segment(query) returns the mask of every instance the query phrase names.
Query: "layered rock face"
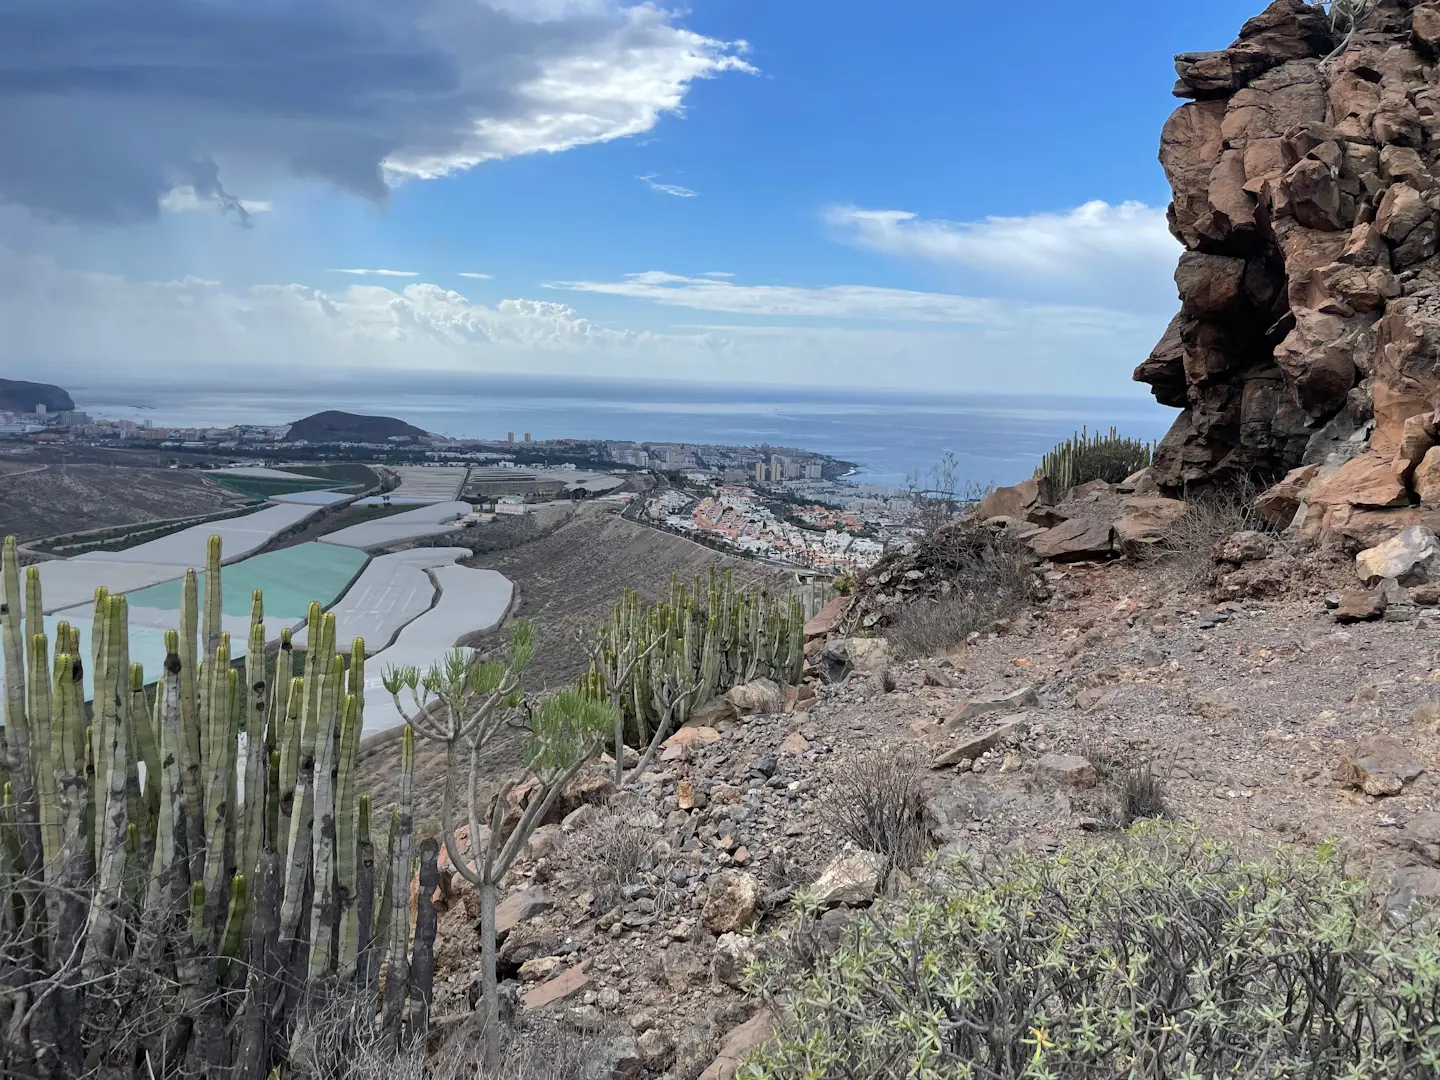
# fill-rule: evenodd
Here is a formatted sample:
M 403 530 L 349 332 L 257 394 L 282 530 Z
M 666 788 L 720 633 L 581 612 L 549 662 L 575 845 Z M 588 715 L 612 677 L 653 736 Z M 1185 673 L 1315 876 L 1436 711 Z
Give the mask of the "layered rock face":
M 1309 476 L 1292 478 L 1289 511 L 1317 506 L 1311 526 L 1340 530 L 1354 509 L 1414 518 L 1416 466 L 1437 439 L 1433 413 L 1440 404 L 1440 74 L 1440 0 L 1381 0 L 1338 55 L 1325 11 L 1301 0 L 1275 0 L 1226 50 L 1177 56 L 1177 96 L 1191 99 L 1174 113 L 1162 133 L 1160 158 L 1173 189 L 1170 228 L 1185 247 L 1176 275 L 1182 306 L 1159 345 L 1134 374 L 1164 404 L 1184 409 L 1159 448 L 1153 477 L 1167 490 L 1255 474 L 1273 479 L 1309 463 L 1320 467 Z M 1316 485 L 1329 486 L 1329 497 L 1313 500 Z

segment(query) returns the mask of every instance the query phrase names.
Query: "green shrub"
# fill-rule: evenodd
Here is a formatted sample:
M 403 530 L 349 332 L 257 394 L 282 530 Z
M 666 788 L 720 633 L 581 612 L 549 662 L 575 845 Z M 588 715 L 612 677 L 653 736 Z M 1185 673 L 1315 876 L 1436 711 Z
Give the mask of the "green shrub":
M 1099 433 L 1092 435 L 1085 429 L 1058 445 L 1043 458 L 1039 473 L 1048 479 L 1057 497 L 1072 488 L 1096 480 L 1117 483 L 1152 463 L 1153 446 L 1145 441 L 1123 437 L 1112 427 L 1106 436 Z
M 1253 859 L 1175 826 L 1145 825 L 1115 842 L 1075 848 L 1045 860 L 1016 854 L 994 863 L 958 859 L 880 916 L 860 920 L 834 954 L 811 973 L 770 968 L 759 976 L 761 990 L 782 996 L 789 1014 L 777 1037 L 742 1066 L 736 1080 L 1099 1078 L 1210 1080 L 1215 1077 L 1416 1080 L 1440 1076 L 1440 942 L 1432 928 L 1388 928 L 1365 884 L 1347 875 L 1331 849 Z

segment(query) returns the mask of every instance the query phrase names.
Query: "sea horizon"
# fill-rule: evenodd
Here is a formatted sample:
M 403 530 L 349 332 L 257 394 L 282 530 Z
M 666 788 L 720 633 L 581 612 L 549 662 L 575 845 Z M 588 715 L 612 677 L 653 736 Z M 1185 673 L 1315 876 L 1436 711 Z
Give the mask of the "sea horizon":
M 923 479 L 947 452 L 955 455 L 961 484 L 1008 484 L 1030 476 L 1043 453 L 1081 428 L 1103 431 L 1115 426 L 1123 435 L 1155 441 L 1166 432 L 1176 413 L 1146 398 L 934 393 L 925 395 L 892 391 L 729 386 L 719 395 L 711 385 L 617 380 L 560 380 L 524 376 L 467 380 L 408 393 L 397 387 L 293 387 L 285 396 L 228 388 L 168 389 L 76 386 L 71 392 L 78 408 L 108 419 L 150 420 L 157 426 L 189 427 L 286 424 L 322 409 L 391 416 L 448 437 L 496 440 L 529 432 L 535 440 L 588 439 L 611 441 L 793 446 L 856 463 L 855 482 L 900 486 L 917 470 Z

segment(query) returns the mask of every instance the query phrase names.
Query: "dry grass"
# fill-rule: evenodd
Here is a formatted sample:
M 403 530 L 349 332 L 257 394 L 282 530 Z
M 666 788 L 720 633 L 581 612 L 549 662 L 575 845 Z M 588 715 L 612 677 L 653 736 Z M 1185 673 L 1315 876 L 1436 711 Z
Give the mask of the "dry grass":
M 437 1050 L 427 1052 L 425 1045 L 411 1045 L 394 1050 L 377 1038 L 349 1040 L 344 1047 L 344 1068 L 340 1071 L 297 1069 L 292 1075 L 310 1080 L 425 1080 L 580 1080 L 593 1074 L 586 1069 L 598 1059 L 598 1042 L 552 1021 L 533 1021 L 509 1030 L 500 1065 L 494 1071 L 483 1068 L 478 1025 L 461 1022 L 463 1026 L 452 1030 Z
M 1199 493 L 1188 497 L 1186 513 L 1167 530 L 1163 540 L 1148 557 L 1181 588 L 1197 588 L 1208 584 L 1214 569 L 1214 552 L 1217 544 L 1236 532 L 1269 529 L 1253 509 L 1258 490 L 1252 482 L 1244 481 L 1230 488 Z
M 1167 804 L 1165 776 L 1150 759 L 1141 759 L 1127 750 L 1106 742 L 1094 741 L 1082 746 L 1081 753 L 1097 771 L 1097 785 L 1088 800 L 1093 810 L 1110 826 L 1123 829 L 1141 820 L 1169 818 L 1170 812 Z
M 915 750 L 878 750 L 857 756 L 837 770 L 835 776 L 835 793 L 831 801 L 831 819 L 840 835 L 858 848 L 886 856 L 894 869 L 909 870 L 920 864 L 931 844 L 923 786 L 926 773 L 925 763 Z
M 967 524 L 941 531 L 968 534 L 952 545 L 955 549 L 946 562 L 951 591 L 937 599 L 919 600 L 905 605 L 892 619 L 885 635 L 901 659 L 915 659 L 938 655 L 962 645 L 973 632 L 984 633 L 993 629 L 998 620 L 1012 618 L 1034 601 L 1034 589 L 1030 553 L 1017 541 L 986 526 Z M 932 543 L 944 542 L 938 536 Z

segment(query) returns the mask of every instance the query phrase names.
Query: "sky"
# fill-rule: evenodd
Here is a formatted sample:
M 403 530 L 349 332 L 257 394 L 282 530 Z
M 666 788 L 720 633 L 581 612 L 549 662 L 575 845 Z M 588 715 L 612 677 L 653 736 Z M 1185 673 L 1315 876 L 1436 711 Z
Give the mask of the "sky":
M 0 0 L 0 367 L 0 375 L 79 385 L 279 389 L 290 379 L 363 386 L 368 377 L 442 382 L 493 374 L 947 392 L 1140 395 L 1129 374 L 1159 337 L 1176 305 L 1172 275 L 1179 249 L 1164 226 L 1168 189 L 1156 159 L 1160 127 L 1173 108 L 1174 52 L 1225 47 L 1261 0 L 1129 0 L 864 4 L 848 0 L 695 0 L 687 6 L 605 0 Z

